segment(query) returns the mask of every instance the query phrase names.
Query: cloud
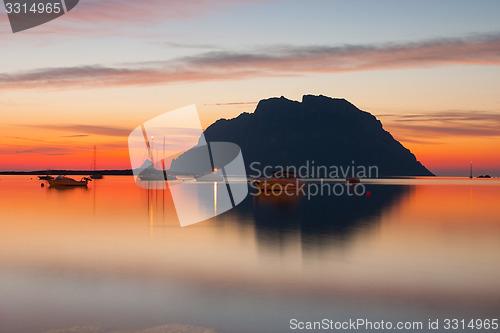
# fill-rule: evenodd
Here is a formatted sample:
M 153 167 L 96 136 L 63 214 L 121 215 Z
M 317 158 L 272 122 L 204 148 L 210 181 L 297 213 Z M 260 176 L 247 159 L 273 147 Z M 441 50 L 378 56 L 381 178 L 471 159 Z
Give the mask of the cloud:
M 257 105 L 258 103 L 258 101 L 254 101 L 256 102 L 232 102 L 222 103 L 208 104 L 204 104 L 207 105 L 224 106 L 231 106 L 248 105 Z
M 145 33 L 149 36 L 161 34 L 150 30 L 152 24 L 161 23 L 169 21 L 197 18 L 220 13 L 235 4 L 262 2 L 264 0 L 192 0 L 186 1 L 170 0 L 81 0 L 77 7 L 65 15 L 64 19 L 60 19 L 40 29 L 30 29 L 22 34 L 36 35 L 41 33 L 45 35 L 49 33 L 60 36 L 71 35 L 89 35 L 93 36 L 114 35 L 122 35 L 125 29 L 128 34 L 140 35 Z
M 30 138 L 15 136 L 6 136 L 5 138 L 15 139 L 18 140 L 34 142 L 47 142 L 47 140 L 36 138 Z
M 55 156 L 68 155 L 74 152 L 74 149 L 66 147 L 50 145 L 51 146 L 41 146 L 35 147 L 31 146 L 27 149 L 26 146 L 4 145 L 0 149 L 0 155 L 14 156 L 15 155 L 34 155 Z
M 469 136 L 492 137 L 500 137 L 500 112 L 454 110 L 448 111 L 420 114 L 410 114 L 396 115 L 392 114 L 380 115 L 378 117 L 388 120 L 383 122 L 389 128 L 409 135 L 410 139 L 405 139 L 406 142 L 427 143 L 432 139 L 449 136 Z
M 197 18 L 219 13 L 230 8 L 232 4 L 257 3 L 265 0 L 191 0 L 187 1 L 169 0 L 81 0 L 77 7 L 69 12 L 62 18 L 37 28 L 24 31 L 22 35 L 43 36 L 51 35 L 59 37 L 81 35 L 93 37 L 112 36 L 123 36 L 125 31 L 128 35 L 134 34 L 138 36 L 163 36 L 165 32 L 151 30 L 152 24 L 160 24 L 166 21 L 172 21 Z M 0 22 L 8 26 L 7 15 L 0 15 Z M 8 36 L 0 34 L 0 40 Z M 190 47 L 186 45 L 179 44 L 178 47 Z M 6 14 L 1 5 L 0 9 Z
M 123 22 L 129 25 L 131 21 L 142 21 L 147 24 L 154 20 L 176 19 L 190 17 L 196 17 L 219 11 L 222 6 L 238 3 L 246 3 L 259 2 L 263 0 L 192 0 L 188 1 L 170 0 L 87 0 L 80 2 L 78 9 L 71 12 L 73 20 L 80 20 L 86 23 L 93 22 Z
M 16 89 L 51 88 L 55 89 L 88 88 L 122 86 L 139 86 L 164 85 L 188 82 L 196 82 L 226 80 L 240 80 L 260 77 L 293 76 L 305 75 L 309 73 L 334 73 L 375 70 L 389 70 L 413 68 L 426 68 L 451 65 L 500 65 L 500 34 L 488 34 L 469 38 L 437 39 L 415 43 L 372 45 L 316 46 L 276 46 L 251 52 L 223 51 L 206 52 L 195 56 L 188 56 L 160 62 L 144 62 L 113 67 L 96 65 L 56 68 L 45 68 L 26 72 L 8 73 L 0 74 L 0 89 Z
M 170 48 L 174 48 L 195 49 L 215 49 L 220 48 L 214 44 L 193 43 L 188 43 L 170 42 L 166 42 L 162 44 Z
M 19 155 L 30 155 L 55 156 L 81 154 L 88 154 L 93 151 L 93 145 L 66 145 L 62 140 L 54 141 L 41 141 L 37 144 L 27 144 L 23 143 L 15 144 L 3 144 L 0 148 L 0 155 L 10 156 Z M 100 142 L 98 146 L 99 151 L 108 150 L 127 150 L 127 142 L 120 143 L 107 142 Z M 19 140 L 38 142 L 39 140 L 24 138 L 18 138 Z
M 65 136 L 66 137 L 80 137 L 92 135 L 114 136 L 123 137 L 127 137 L 130 133 L 130 129 L 126 128 L 115 127 L 109 126 L 85 125 L 75 124 L 67 124 L 63 125 L 31 125 L 31 127 L 35 127 L 43 129 L 63 131 L 74 132 L 87 133 L 85 134 L 81 134 Z
M 61 136 L 59 137 L 66 138 L 72 138 L 87 137 L 90 135 L 86 134 L 79 134 L 77 135 L 71 135 Z
M 128 331 L 120 330 L 108 329 L 101 327 L 91 326 L 79 327 L 75 327 L 63 329 L 57 329 L 44 332 L 47 333 L 184 333 L 182 332 L 191 333 L 216 333 L 214 329 L 200 327 L 189 325 L 174 324 L 172 325 L 165 325 L 146 329 L 142 330 L 136 330 Z

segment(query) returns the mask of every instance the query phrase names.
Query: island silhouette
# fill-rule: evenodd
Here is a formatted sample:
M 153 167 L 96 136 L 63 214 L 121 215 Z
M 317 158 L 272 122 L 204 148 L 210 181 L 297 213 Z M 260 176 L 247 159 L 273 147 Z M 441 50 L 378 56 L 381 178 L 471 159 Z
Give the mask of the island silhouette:
M 248 173 L 252 177 L 252 171 L 271 166 L 293 167 L 297 169 L 302 166 L 314 164 L 316 166 L 335 167 L 341 170 L 346 170 L 355 166 L 367 169 L 373 166 L 377 168 L 377 174 L 370 177 L 411 176 L 435 176 L 426 167 L 421 164 L 410 150 L 406 148 L 384 129 L 381 122 L 373 115 L 358 108 L 346 100 L 322 96 L 304 95 L 301 102 L 290 100 L 284 97 L 261 100 L 253 113 L 243 113 L 232 119 L 219 119 L 204 131 L 204 139 L 200 137 L 199 146 L 204 142 L 231 142 L 240 146 Z M 172 161 L 171 170 L 193 158 L 196 148 L 192 148 Z M 316 178 L 329 178 L 322 175 Z

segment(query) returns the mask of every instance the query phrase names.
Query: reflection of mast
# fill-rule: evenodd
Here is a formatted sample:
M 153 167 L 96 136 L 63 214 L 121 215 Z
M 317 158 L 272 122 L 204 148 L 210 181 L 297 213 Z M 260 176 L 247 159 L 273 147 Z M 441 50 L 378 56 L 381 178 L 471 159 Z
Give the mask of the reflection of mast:
M 213 187 L 214 193 L 214 213 L 216 217 L 217 213 L 217 181 L 215 181 L 214 184 L 214 189 Z
M 469 178 L 472 179 L 473 178 L 472 171 L 472 162 L 470 162 L 470 174 Z

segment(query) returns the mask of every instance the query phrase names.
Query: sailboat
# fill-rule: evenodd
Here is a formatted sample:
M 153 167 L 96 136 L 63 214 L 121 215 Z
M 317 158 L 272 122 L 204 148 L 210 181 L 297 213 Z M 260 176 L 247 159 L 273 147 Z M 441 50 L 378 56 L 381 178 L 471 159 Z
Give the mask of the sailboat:
M 151 149 L 151 145 L 145 130 L 144 125 L 141 125 L 145 143 L 146 143 L 148 157 L 145 160 L 143 164 L 139 169 L 140 171 L 138 176 L 141 181 L 162 181 L 175 179 L 175 176 L 169 177 L 167 178 L 165 171 L 164 160 L 162 160 L 162 164 L 163 170 L 156 169 L 155 164 L 154 157 Z
M 164 181 L 165 179 L 164 175 L 162 170 L 159 170 L 154 167 L 154 163 L 147 159 L 143 164 L 140 169 L 142 169 L 142 170 L 139 175 L 140 180 L 145 181 Z
M 91 179 L 102 179 L 103 177 L 102 173 L 97 172 L 96 169 L 96 147 L 94 144 L 94 155 L 93 164 L 93 168 L 92 172 L 90 176 Z

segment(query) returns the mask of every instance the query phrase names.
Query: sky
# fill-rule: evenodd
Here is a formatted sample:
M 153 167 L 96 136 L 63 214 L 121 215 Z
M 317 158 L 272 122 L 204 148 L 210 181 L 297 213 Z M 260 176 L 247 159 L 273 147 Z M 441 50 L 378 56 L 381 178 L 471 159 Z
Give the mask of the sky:
M 319 94 L 348 100 L 359 108 L 375 115 L 392 135 L 415 154 L 428 169 L 440 176 L 467 176 L 471 160 L 476 174 L 500 175 L 500 1 L 382 1 L 190 0 L 81 0 L 79 5 L 63 16 L 39 27 L 13 34 L 4 7 L 0 5 L 0 170 L 87 169 L 92 165 L 94 144 L 98 152 L 98 169 L 130 169 L 126 137 L 140 124 L 165 112 L 193 104 L 197 107 L 203 128 L 220 118 L 232 118 L 243 112 L 252 112 L 260 99 L 283 96 L 297 101 L 307 94 Z

